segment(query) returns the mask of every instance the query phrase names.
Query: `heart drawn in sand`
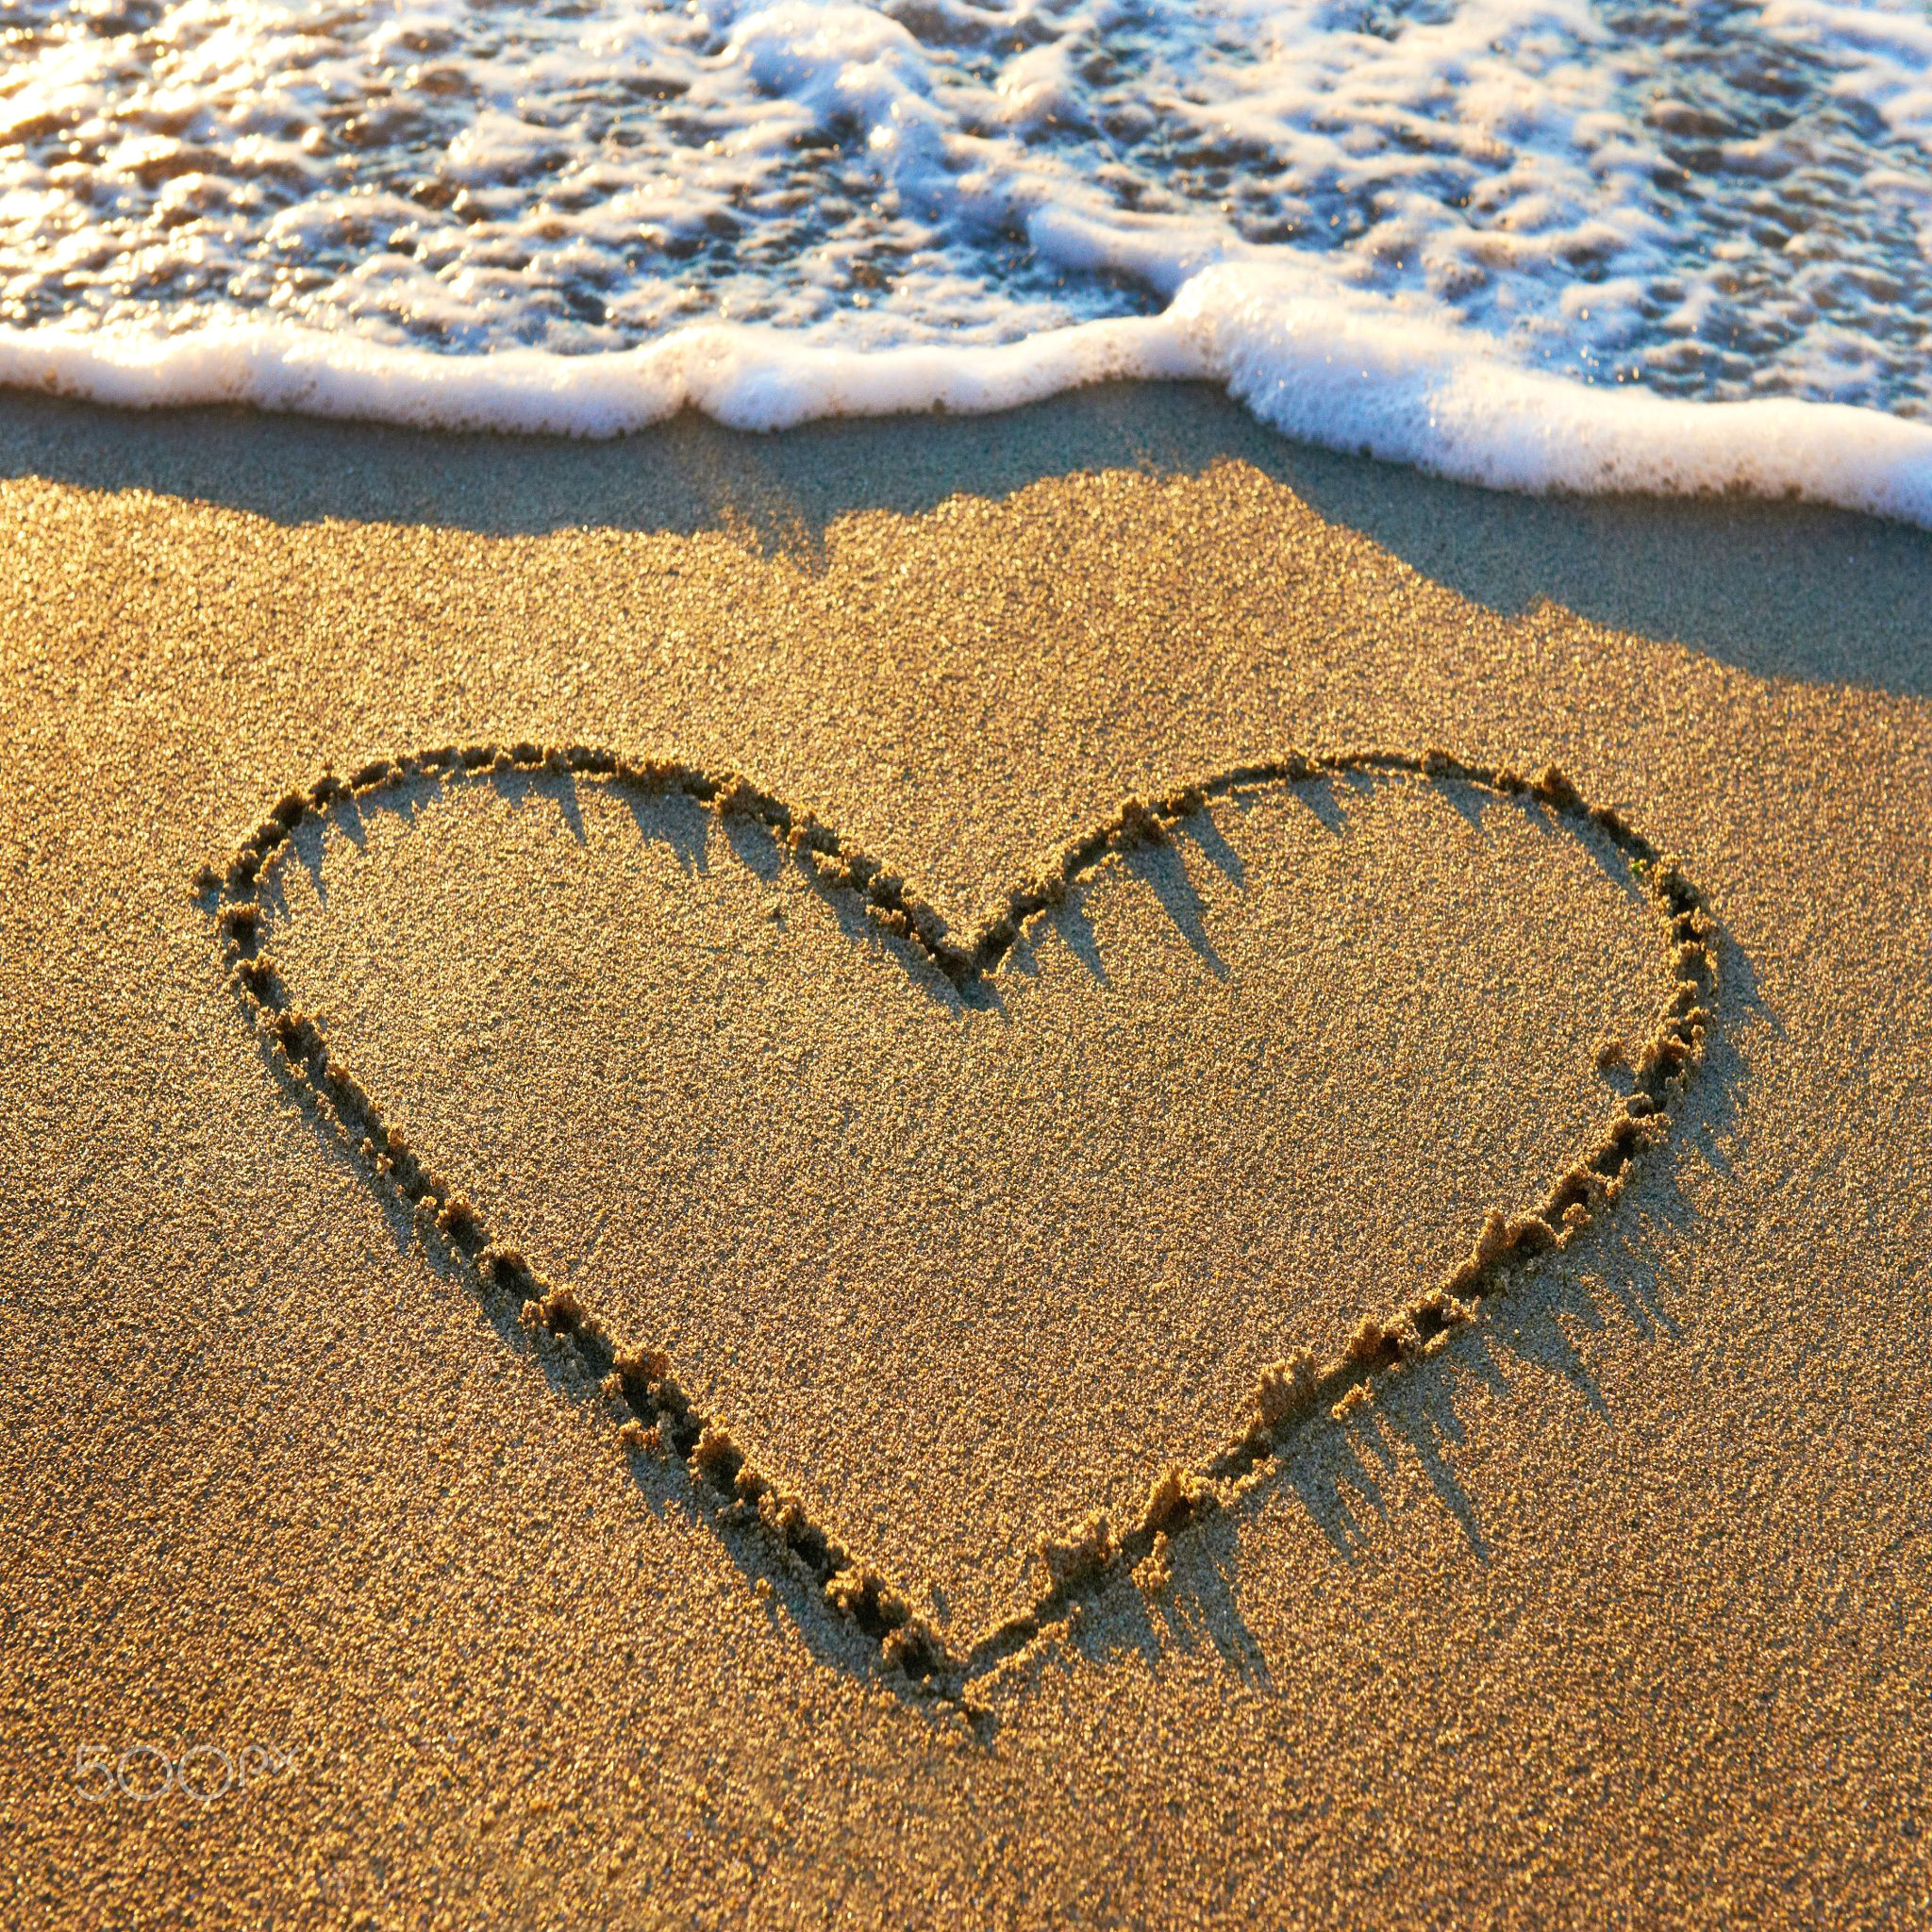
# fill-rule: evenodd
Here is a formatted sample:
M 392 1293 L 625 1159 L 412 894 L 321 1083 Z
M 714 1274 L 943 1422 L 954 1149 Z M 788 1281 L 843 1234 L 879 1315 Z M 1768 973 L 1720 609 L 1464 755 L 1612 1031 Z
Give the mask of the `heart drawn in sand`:
M 199 891 L 215 912 L 236 991 L 283 1078 L 413 1212 L 422 1240 L 572 1357 L 610 1406 L 628 1453 L 682 1466 L 711 1520 L 807 1576 L 909 1680 L 952 1696 L 1123 1569 L 1158 1583 L 1172 1537 L 1268 1471 L 1302 1425 L 1366 1401 L 1376 1380 L 1438 1352 L 1517 1271 L 1574 1239 L 1616 1199 L 1702 1058 L 1717 968 L 1710 919 L 1681 870 L 1612 809 L 1592 809 L 1554 768 L 1535 779 L 1428 752 L 1291 755 L 1128 804 L 1006 895 L 967 941 L 849 841 L 743 779 L 581 747 L 441 747 L 293 791 Z M 954 1564 L 948 1586 L 989 1622 L 976 1642 L 949 1637 L 947 1590 L 907 1591 L 853 1549 L 850 1525 L 866 1522 L 902 1580 Z M 993 1617 L 1019 1551 L 1029 1563 L 1026 1602 Z

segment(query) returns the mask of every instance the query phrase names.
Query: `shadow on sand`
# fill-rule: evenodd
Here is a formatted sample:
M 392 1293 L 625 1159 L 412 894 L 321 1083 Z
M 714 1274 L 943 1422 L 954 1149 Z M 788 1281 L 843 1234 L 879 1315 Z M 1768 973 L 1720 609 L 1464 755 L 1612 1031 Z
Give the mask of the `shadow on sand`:
M 510 538 L 588 526 L 685 535 L 713 529 L 808 560 L 823 556 L 826 530 L 839 517 L 872 509 L 916 515 L 957 494 L 1000 499 L 1041 478 L 1117 468 L 1176 476 L 1236 459 L 1292 490 L 1325 518 L 1361 533 L 1428 577 L 1504 616 L 1549 602 L 1609 626 L 1678 642 L 1757 675 L 1849 684 L 1912 696 L 1932 695 L 1932 648 L 1923 613 L 1932 580 L 1932 534 L 1841 511 L 1728 499 L 1530 498 L 1489 491 L 1283 441 L 1210 386 L 1108 384 L 1000 415 L 838 421 L 768 436 L 732 432 L 693 414 L 611 442 L 428 433 L 203 408 L 139 414 L 24 394 L 0 394 L 0 478 L 35 476 L 99 490 L 138 489 L 229 507 L 288 525 L 332 519 L 425 525 Z

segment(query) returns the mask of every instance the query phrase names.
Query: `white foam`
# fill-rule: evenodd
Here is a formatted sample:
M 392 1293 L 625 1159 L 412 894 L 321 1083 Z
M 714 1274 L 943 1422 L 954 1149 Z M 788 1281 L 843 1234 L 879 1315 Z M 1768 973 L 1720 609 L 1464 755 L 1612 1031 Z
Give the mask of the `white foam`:
M 1765 0 L 1762 16 L 1765 29 L 1809 47 L 1832 59 L 1840 67 L 1839 91 L 1872 104 L 1890 125 L 1924 145 L 1932 145 L 1932 23 L 1919 0 L 1862 0 L 1848 5 L 1842 0 Z
M 1404 310 L 1387 298 L 1342 294 L 1265 266 L 1237 263 L 1194 275 L 1163 315 L 1079 324 L 1010 344 L 950 348 L 927 343 L 858 351 L 798 342 L 779 331 L 724 325 L 691 327 L 637 350 L 583 358 L 519 348 L 486 357 L 449 357 L 286 325 L 254 324 L 208 328 L 168 340 L 51 329 L 0 334 L 0 381 L 134 408 L 223 403 L 425 427 L 611 437 L 692 408 L 741 430 L 778 430 L 822 417 L 1002 410 L 1108 378 L 1218 380 L 1272 427 L 1319 445 L 1410 464 L 1454 479 L 1513 491 L 1790 496 L 1932 526 L 1932 426 L 1849 406 L 1788 399 L 1698 403 L 1582 383 L 1513 365 L 1475 337 Z

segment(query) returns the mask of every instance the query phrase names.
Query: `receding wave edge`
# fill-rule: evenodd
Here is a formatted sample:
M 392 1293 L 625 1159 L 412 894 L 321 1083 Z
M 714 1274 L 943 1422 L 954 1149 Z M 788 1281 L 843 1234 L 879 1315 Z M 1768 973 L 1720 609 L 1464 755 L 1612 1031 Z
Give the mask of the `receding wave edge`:
M 1320 446 L 1372 455 L 1466 483 L 1516 491 L 1797 498 L 1932 527 L 1932 425 L 1853 406 L 1784 397 L 1707 402 L 1661 397 L 1632 385 L 1593 386 L 1506 361 L 1491 340 L 1377 298 L 1244 262 L 1208 268 L 1189 278 L 1160 315 L 1083 322 L 999 346 L 908 345 L 860 349 L 815 344 L 773 329 L 698 324 L 632 350 L 575 356 L 525 347 L 455 356 L 286 324 L 210 325 L 167 336 L 51 328 L 0 330 L 0 384 L 136 408 L 220 404 L 433 429 L 614 438 L 692 408 L 731 427 L 767 432 L 829 417 L 1003 410 L 1106 379 L 1214 380 L 1278 432 Z

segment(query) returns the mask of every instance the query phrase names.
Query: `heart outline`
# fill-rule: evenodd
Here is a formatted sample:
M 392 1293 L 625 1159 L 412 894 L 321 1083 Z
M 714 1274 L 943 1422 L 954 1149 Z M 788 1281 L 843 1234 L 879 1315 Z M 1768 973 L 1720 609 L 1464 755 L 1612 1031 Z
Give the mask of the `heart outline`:
M 1134 796 L 1006 896 L 963 946 L 933 908 L 812 814 L 798 812 L 737 772 L 714 775 L 678 760 L 633 760 L 596 747 L 454 744 L 367 762 L 346 779 L 328 773 L 289 793 L 222 864 L 198 870 L 193 892 L 214 920 L 230 985 L 277 1073 L 358 1153 L 378 1188 L 385 1183 L 480 1289 L 513 1300 L 521 1325 L 567 1344 L 624 1415 L 618 1434 L 629 1455 L 671 1453 L 699 1496 L 720 1500 L 720 1525 L 754 1527 L 775 1564 L 801 1567 L 825 1603 L 875 1644 L 882 1663 L 908 1688 L 966 1707 L 968 1687 L 1033 1641 L 1119 1573 L 1165 1557 L 1170 1540 L 1284 1456 L 1297 1428 L 1325 1411 L 1339 1419 L 1367 1398 L 1374 1381 L 1439 1350 L 1507 1284 L 1512 1269 L 1571 1242 L 1625 1188 L 1637 1156 L 1666 1138 L 1671 1111 L 1704 1061 L 1718 978 L 1717 929 L 1701 891 L 1615 808 L 1591 807 L 1554 764 L 1536 774 L 1469 763 L 1439 749 L 1296 752 L 1228 768 L 1152 800 Z M 651 796 L 683 795 L 724 819 L 754 821 L 790 847 L 826 892 L 856 897 L 869 920 L 966 991 L 985 982 L 1034 920 L 1062 903 L 1109 856 L 1168 841 L 1168 827 L 1241 792 L 1359 774 L 1459 782 L 1500 797 L 1524 798 L 1605 834 L 1664 921 L 1674 981 L 1650 1038 L 1634 1058 L 1635 1088 L 1597 1145 L 1550 1184 L 1537 1207 L 1513 1216 L 1491 1208 L 1467 1259 L 1389 1315 L 1364 1317 L 1343 1350 L 1324 1363 L 1305 1350 L 1266 1371 L 1250 1397 L 1247 1423 L 1192 1469 L 1173 1465 L 1154 1483 L 1138 1519 L 1118 1534 L 1097 1512 L 1039 1549 L 1047 1582 L 1031 1605 L 958 1652 L 890 1580 L 757 1470 L 723 1422 L 691 1404 L 666 1354 L 615 1339 L 569 1286 L 555 1285 L 512 1244 L 492 1238 L 485 1214 L 428 1165 L 296 1005 L 263 941 L 263 889 L 299 824 L 369 794 L 425 780 L 450 785 L 541 773 L 592 779 Z

